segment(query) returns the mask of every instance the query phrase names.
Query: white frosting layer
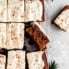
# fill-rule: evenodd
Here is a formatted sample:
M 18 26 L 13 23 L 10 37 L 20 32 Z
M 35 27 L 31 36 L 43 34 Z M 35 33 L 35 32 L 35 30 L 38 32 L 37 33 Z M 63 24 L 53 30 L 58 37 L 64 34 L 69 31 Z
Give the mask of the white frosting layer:
M 8 21 L 17 22 L 24 22 L 24 0 L 8 0 Z
M 42 56 L 44 52 L 42 51 L 38 51 L 40 52 L 35 52 L 29 53 L 27 54 L 27 58 L 29 66 L 29 69 L 43 69 L 44 67 L 44 62 L 42 58 Z
M 22 23 L 11 23 L 7 24 L 7 44 L 6 48 L 9 49 L 14 49 L 14 48 L 18 49 L 22 49 L 24 45 L 24 24 Z
M 69 9 L 68 9 L 64 11 L 56 18 L 55 22 L 60 28 L 66 30 L 64 31 L 69 31 Z
M 26 16 L 25 21 L 34 21 L 38 20 L 41 21 L 42 20 L 43 8 L 42 2 L 39 0 L 26 0 L 26 9 L 25 13 L 26 11 Z
M 7 0 L 0 0 L 0 22 L 7 22 Z
M 0 54 L 0 69 L 5 69 L 6 59 L 5 55 Z
M 25 51 L 9 51 L 8 54 L 8 60 L 7 69 L 25 69 Z

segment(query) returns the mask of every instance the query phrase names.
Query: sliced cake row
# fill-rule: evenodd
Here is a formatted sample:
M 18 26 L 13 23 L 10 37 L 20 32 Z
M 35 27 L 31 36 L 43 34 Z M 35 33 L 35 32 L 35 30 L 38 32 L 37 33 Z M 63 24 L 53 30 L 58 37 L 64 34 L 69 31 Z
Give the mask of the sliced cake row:
M 38 46 L 39 50 L 45 50 L 46 49 L 46 45 L 47 45 L 49 41 L 49 37 L 47 35 L 40 26 L 37 22 L 33 22 L 31 26 L 26 28 L 26 30 L 24 26 L 26 26 L 22 23 L 0 23 L 0 48 L 4 48 L 9 50 L 12 49 L 23 49 L 24 47 L 24 41 L 25 43 L 24 38 L 24 34 L 25 36 L 24 31 L 27 32 L 32 39 L 33 40 L 35 41 Z
M 0 54 L 0 69 L 26 69 L 26 66 L 28 66 L 28 68 L 27 69 L 48 69 L 47 59 L 45 54 L 44 51 L 31 52 L 31 53 L 27 53 L 27 56 L 26 54 L 25 51 L 18 50 L 14 51 L 12 50 L 12 51 L 8 51 L 8 57 L 7 57 L 7 61 L 6 61 L 6 56 L 5 55 Z M 28 62 L 28 64 L 26 63 L 26 58 L 27 58 L 27 62 Z M 6 63 L 7 63 L 7 64 Z M 7 66 L 6 66 L 7 65 Z
M 45 17 L 44 19 L 44 0 L 0 0 L 0 22 L 23 22 L 36 21 L 44 21 Z

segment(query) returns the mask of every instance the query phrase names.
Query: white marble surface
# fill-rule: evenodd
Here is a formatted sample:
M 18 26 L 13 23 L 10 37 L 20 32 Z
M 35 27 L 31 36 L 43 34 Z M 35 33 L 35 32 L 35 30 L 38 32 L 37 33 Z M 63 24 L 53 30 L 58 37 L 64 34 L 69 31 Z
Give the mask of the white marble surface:
M 69 5 L 69 0 L 54 0 L 53 2 L 50 0 L 46 0 L 45 3 L 46 17 L 46 22 L 41 24 L 42 27 L 46 32 L 49 36 L 50 38 L 50 42 L 47 46 L 47 50 L 46 50 L 48 62 L 52 61 L 50 60 L 55 60 L 58 65 L 58 69 L 69 69 L 69 32 L 65 32 L 61 30 L 55 26 L 51 24 L 51 21 L 53 17 L 57 15 L 57 14 L 65 5 Z

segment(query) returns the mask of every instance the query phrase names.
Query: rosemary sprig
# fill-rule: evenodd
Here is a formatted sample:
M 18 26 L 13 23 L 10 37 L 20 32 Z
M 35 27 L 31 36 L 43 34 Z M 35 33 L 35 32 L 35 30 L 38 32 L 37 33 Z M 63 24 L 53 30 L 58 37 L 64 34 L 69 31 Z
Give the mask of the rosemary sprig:
M 49 69 L 57 69 L 57 65 L 55 61 L 51 61 L 49 64 Z

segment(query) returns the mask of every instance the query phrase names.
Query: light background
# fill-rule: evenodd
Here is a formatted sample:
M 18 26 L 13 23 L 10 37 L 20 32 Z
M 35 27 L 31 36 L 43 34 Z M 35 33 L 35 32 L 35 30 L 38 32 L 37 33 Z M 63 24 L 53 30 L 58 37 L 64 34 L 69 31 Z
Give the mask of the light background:
M 65 32 L 61 30 L 55 26 L 51 24 L 51 22 L 52 18 L 56 16 L 59 11 L 66 5 L 69 5 L 69 0 L 54 0 L 53 2 L 50 0 L 46 0 L 45 3 L 46 17 L 46 22 L 45 23 L 41 23 L 42 28 L 43 28 L 50 38 L 50 42 L 47 46 L 47 50 L 46 51 L 48 62 L 52 61 L 50 60 L 55 60 L 58 65 L 58 69 L 69 69 L 69 32 Z

